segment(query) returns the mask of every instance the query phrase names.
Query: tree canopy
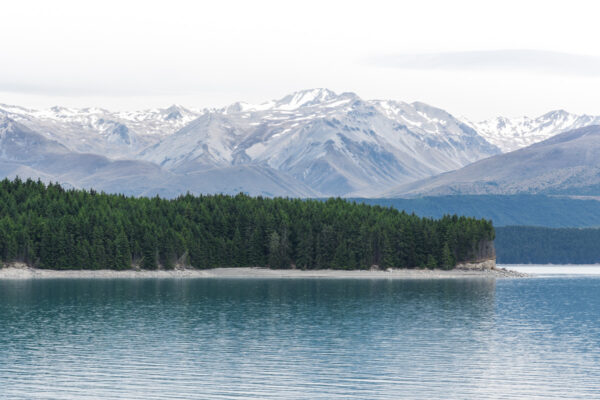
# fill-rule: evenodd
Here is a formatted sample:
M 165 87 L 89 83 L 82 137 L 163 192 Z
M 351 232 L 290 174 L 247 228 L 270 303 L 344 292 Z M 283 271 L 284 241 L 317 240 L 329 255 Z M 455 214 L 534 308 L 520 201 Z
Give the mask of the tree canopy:
M 335 269 L 365 269 L 371 266 L 405 268 L 453 268 L 457 262 L 490 257 L 486 252 L 495 234 L 491 221 L 447 215 L 437 220 L 419 217 L 391 208 L 354 203 L 342 199 L 314 200 L 218 195 L 195 196 L 188 194 L 175 199 L 139 198 L 74 189 L 66 190 L 59 185 L 30 180 L 24 181 L 17 179 L 0 181 L 0 260 L 5 263 L 19 261 L 41 268 L 62 269 L 128 269 L 135 265 L 145 269 L 170 268 L 180 265 L 202 268 L 255 266 L 272 268 Z

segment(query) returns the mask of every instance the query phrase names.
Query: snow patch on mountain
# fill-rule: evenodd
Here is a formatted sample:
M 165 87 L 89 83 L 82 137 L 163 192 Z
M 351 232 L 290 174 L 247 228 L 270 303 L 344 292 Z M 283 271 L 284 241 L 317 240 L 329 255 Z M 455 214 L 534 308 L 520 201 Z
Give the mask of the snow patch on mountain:
M 19 150 L 46 162 L 16 166 L 13 154 L 16 149 L 6 127 L 0 148 L 0 162 L 7 162 L 5 171 L 38 171 L 46 176 L 70 177 L 73 186 L 94 183 L 83 178 L 88 171 L 100 181 L 103 189 L 123 190 L 125 184 L 132 185 L 133 193 L 159 193 L 173 195 L 191 189 L 206 193 L 243 189 L 249 193 L 280 195 L 310 195 L 371 196 L 402 184 L 461 168 L 479 160 L 536 143 L 566 130 L 600 123 L 600 118 L 555 111 L 536 118 L 498 118 L 477 123 L 455 117 L 446 111 L 420 102 L 408 103 L 390 100 L 365 100 L 353 93 L 337 93 L 323 88 L 300 91 L 257 105 L 240 102 L 221 108 L 193 110 L 177 105 L 162 109 L 116 112 L 95 108 L 53 107 L 42 111 L 0 104 L 0 119 L 7 118 L 18 125 L 17 143 L 31 143 L 35 151 L 29 152 L 20 145 Z M 126 166 L 130 178 L 125 179 L 117 167 Z M 84 167 L 70 166 L 78 172 L 70 173 L 68 162 L 81 163 Z M 55 155 L 61 152 L 69 154 L 64 163 Z M 158 186 L 151 185 L 152 177 L 156 177 Z M 115 159 L 129 164 L 114 164 Z M 96 176 L 94 168 L 104 172 Z
M 535 143 L 540 142 L 563 132 L 587 126 L 600 124 L 600 116 L 580 115 L 569 113 L 563 110 L 556 110 L 535 118 L 524 117 L 514 118 L 499 117 L 483 121 L 476 123 L 466 122 L 476 130 L 489 142 L 497 146 L 504 152 L 508 152 L 523 148 Z
M 37 110 L 0 104 L 0 114 L 10 118 L 45 136 L 50 139 L 58 141 L 74 151 L 102 154 L 110 158 L 134 158 L 139 151 L 180 129 L 203 113 L 189 110 L 180 106 L 174 106 L 164 109 L 154 109 L 131 112 L 113 112 L 99 108 L 72 108 L 55 106 L 44 110 Z
M 139 157 L 173 170 L 187 172 L 215 167 L 222 168 L 228 165 L 263 165 L 289 174 L 299 181 L 326 195 L 367 194 L 385 187 L 458 168 L 485 157 L 499 153 L 499 149 L 487 142 L 471 128 L 444 111 L 421 103 L 411 104 L 381 101 L 365 101 L 353 93 L 336 94 L 328 89 L 314 89 L 299 92 L 256 106 L 238 102 L 221 109 L 211 110 L 169 137 L 141 152 Z M 406 121 L 417 121 L 411 125 Z

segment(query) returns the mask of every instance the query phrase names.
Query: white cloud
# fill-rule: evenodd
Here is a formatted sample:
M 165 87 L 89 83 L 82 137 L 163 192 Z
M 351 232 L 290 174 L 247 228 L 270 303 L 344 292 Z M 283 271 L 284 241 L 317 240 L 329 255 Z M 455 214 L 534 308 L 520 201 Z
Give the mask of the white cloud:
M 563 75 L 586 76 L 600 76 L 600 57 L 549 51 L 517 49 L 507 50 L 472 51 L 386 55 L 372 58 L 368 61 L 380 66 L 404 69 L 424 70 L 489 71 L 493 72 L 502 71 L 519 71 Z

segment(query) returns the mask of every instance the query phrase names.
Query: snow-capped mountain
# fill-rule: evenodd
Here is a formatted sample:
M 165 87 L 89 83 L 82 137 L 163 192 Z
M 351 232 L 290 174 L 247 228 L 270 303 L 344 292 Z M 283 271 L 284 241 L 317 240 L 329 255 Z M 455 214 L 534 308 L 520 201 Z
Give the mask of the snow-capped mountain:
M 600 124 L 600 116 L 578 115 L 569 113 L 563 110 L 556 110 L 535 118 L 523 117 L 511 119 L 503 117 L 499 117 L 475 123 L 467 122 L 470 125 L 489 142 L 497 146 L 504 152 L 516 150 L 547 139 L 560 133 L 587 126 Z
M 12 178 L 16 177 L 38 179 L 60 183 L 64 187 L 88 188 L 131 195 L 137 195 L 173 197 L 186 192 L 197 193 L 221 193 L 236 194 L 240 192 L 246 192 L 252 195 L 310 197 L 317 197 L 318 193 L 285 173 L 273 170 L 267 167 L 253 166 L 218 168 L 186 174 L 177 174 L 150 162 L 139 160 L 115 160 L 96 154 L 74 152 L 59 143 L 31 130 L 22 124 L 6 117 L 0 117 L 0 176 Z
M 111 158 L 135 158 L 135 154 L 150 145 L 155 143 L 184 126 L 203 113 L 189 110 L 180 106 L 174 106 L 164 109 L 155 109 L 132 112 L 112 112 L 99 108 L 78 108 L 55 107 L 45 110 L 34 110 L 21 107 L 0 104 L 0 117 L 4 116 L 20 123 L 50 139 L 58 141 L 74 151 L 101 154 Z
M 281 195 L 300 196 L 371 196 L 397 186 L 463 167 L 479 160 L 538 141 L 568 129 L 600 122 L 598 118 L 555 112 L 533 119 L 524 118 L 513 120 L 502 118 L 476 123 L 457 118 L 443 110 L 419 102 L 409 103 L 387 100 L 364 100 L 353 93 L 336 93 L 326 89 L 314 89 L 296 92 L 258 105 L 238 102 L 225 107 L 194 111 L 180 106 L 133 112 L 114 112 L 98 108 L 79 109 L 59 107 L 43 110 L 33 110 L 15 106 L 0 105 L 0 121 L 20 127 L 14 131 L 43 145 L 36 155 L 19 164 L 16 153 L 29 154 L 25 145 L 18 150 L 6 140 L 0 141 L 0 163 L 7 163 L 0 172 L 4 176 L 20 174 L 83 187 L 94 185 L 106 191 L 123 191 L 129 194 L 158 194 L 172 196 L 189 191 L 194 193 L 245 192 L 269 196 Z M 13 135 L 9 139 L 27 143 L 25 139 Z M 57 145 L 65 155 L 58 157 Z
M 336 94 L 326 89 L 315 89 L 295 93 L 260 105 L 237 103 L 225 108 L 209 111 L 179 131 L 140 153 L 141 158 L 180 172 L 188 172 L 214 167 L 257 164 L 285 172 L 323 194 L 329 195 L 368 194 L 388 186 L 455 169 L 485 157 L 499 153 L 499 149 L 487 142 L 471 128 L 444 111 L 419 103 L 412 104 L 384 101 L 366 101 L 351 93 Z
M 600 125 L 593 125 L 568 131 L 522 149 L 490 157 L 454 171 L 399 186 L 385 193 L 383 197 L 427 196 L 467 194 L 522 194 L 577 195 L 600 196 L 600 158 L 596 157 L 600 150 Z

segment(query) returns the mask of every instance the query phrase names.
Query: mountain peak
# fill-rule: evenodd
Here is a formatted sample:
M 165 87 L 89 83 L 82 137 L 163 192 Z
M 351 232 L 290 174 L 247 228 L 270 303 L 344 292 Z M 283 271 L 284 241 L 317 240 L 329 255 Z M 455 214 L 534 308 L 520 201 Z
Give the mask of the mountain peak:
M 600 117 L 574 115 L 558 109 L 538 118 L 496 118 L 476 124 L 455 117 L 442 109 L 420 102 L 409 103 L 391 100 L 364 100 L 352 92 L 337 93 L 324 87 L 292 92 L 281 98 L 254 105 L 242 102 L 234 103 L 227 107 L 200 110 L 188 109 L 176 104 L 163 108 L 116 112 L 95 108 L 56 107 L 39 111 L 0 105 L 0 130 L 6 147 L 0 149 L 0 162 L 3 156 L 15 158 L 29 146 L 36 144 L 36 152 L 27 152 L 28 161 L 40 163 L 45 153 L 62 154 L 68 149 L 93 158 L 99 156 L 154 163 L 167 174 L 191 174 L 213 168 L 253 168 L 257 165 L 265 166 L 325 195 L 372 194 L 391 186 L 459 168 L 478 160 L 506 151 L 524 147 L 569 129 L 600 123 Z M 215 190 L 228 184 L 228 178 L 223 171 Z M 76 167 L 68 165 L 65 170 Z
M 306 90 L 298 91 L 286 96 L 275 102 L 275 108 L 283 110 L 292 110 L 307 106 L 315 105 L 330 101 L 338 97 L 337 93 L 325 88 L 315 88 Z
M 178 120 L 182 118 L 184 113 L 188 113 L 188 110 L 180 105 L 174 104 L 163 110 L 164 114 L 165 114 L 164 119 L 167 120 Z
M 551 119 L 563 119 L 567 118 L 572 115 L 568 112 L 563 109 L 558 109 L 560 110 L 554 110 L 547 113 L 541 116 L 543 117 L 540 118 Z
M 600 185 L 600 177 L 597 172 L 600 167 L 600 163 L 595 155 L 600 147 L 600 126 L 591 125 L 560 133 L 550 138 L 519 150 L 489 157 L 454 171 L 402 185 L 384 195 L 388 197 L 407 196 L 430 196 L 468 194 L 549 194 L 576 194 L 597 195 Z
M 516 150 L 540 142 L 558 134 L 564 132 L 582 127 L 600 123 L 600 117 L 596 116 L 572 114 L 562 109 L 558 109 L 533 118 L 524 116 L 515 118 L 497 117 L 490 120 L 478 122 L 472 125 L 479 133 L 491 143 L 495 144 L 505 152 Z
M 323 88 L 315 88 L 294 92 L 279 99 L 265 102 L 258 104 L 251 104 L 244 102 L 236 102 L 220 110 L 225 114 L 232 114 L 242 112 L 279 111 L 290 111 L 299 109 L 305 107 L 324 105 L 340 100 L 348 101 L 350 99 L 359 98 L 354 93 L 346 92 L 339 95 L 329 89 Z

